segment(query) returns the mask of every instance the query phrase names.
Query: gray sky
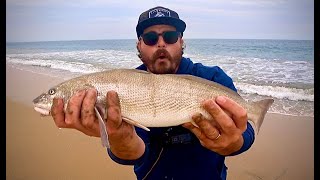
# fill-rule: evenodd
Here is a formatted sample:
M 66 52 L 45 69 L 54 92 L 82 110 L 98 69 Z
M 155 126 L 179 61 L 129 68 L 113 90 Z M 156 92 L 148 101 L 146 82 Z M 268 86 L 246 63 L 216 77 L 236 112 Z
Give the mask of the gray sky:
M 114 39 L 136 39 L 135 27 L 139 16 L 142 12 L 155 6 L 164 6 L 176 11 L 182 19 L 186 22 L 187 26 L 186 30 L 184 34 L 184 38 L 213 38 L 252 39 L 299 39 L 314 40 L 314 0 L 161 0 L 143 0 L 116 0 L 112 1 L 106 0 L 6 0 L 6 34 L 7 42 L 20 41 L 42 41 L 75 40 Z

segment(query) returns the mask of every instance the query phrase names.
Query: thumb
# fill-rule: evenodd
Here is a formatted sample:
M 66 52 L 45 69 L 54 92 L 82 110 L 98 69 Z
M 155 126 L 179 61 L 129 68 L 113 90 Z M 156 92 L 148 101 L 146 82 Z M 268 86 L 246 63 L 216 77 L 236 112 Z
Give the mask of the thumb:
M 120 103 L 118 95 L 115 91 L 109 91 L 108 93 L 107 91 L 106 102 L 106 108 L 105 113 L 106 111 L 106 117 L 107 127 L 109 127 L 113 129 L 118 129 L 121 125 L 122 121 L 121 114 Z

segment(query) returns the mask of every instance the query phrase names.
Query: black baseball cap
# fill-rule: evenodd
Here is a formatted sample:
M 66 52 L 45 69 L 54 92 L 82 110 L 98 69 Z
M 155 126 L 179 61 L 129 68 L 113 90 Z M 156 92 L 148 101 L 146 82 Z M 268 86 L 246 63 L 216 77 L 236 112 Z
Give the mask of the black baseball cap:
M 184 31 L 186 27 L 186 26 L 185 22 L 180 19 L 178 14 L 174 11 L 164 7 L 158 6 L 153 8 L 152 8 L 142 13 L 139 17 L 138 23 L 136 27 L 137 38 L 138 37 L 139 38 L 145 29 L 149 27 L 154 25 L 158 25 L 162 24 L 174 26 L 182 35 Z

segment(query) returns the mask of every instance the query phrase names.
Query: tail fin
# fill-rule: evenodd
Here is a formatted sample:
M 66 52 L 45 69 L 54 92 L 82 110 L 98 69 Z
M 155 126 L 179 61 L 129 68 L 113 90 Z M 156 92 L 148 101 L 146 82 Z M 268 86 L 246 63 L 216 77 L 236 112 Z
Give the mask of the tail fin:
M 274 101 L 273 99 L 265 99 L 263 100 L 262 100 L 255 102 L 252 103 L 252 109 L 248 111 L 248 119 L 252 121 L 254 124 L 257 130 L 257 135 L 259 131 L 264 119 L 265 115 L 270 107 Z

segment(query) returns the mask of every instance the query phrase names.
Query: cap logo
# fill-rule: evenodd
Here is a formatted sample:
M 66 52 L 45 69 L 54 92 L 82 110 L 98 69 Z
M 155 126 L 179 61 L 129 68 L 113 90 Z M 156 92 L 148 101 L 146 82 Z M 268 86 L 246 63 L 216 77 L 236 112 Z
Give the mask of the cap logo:
M 158 8 L 156 9 L 155 9 L 149 12 L 149 18 L 160 17 L 171 17 L 170 15 L 170 11 L 166 10 L 167 9 Z

